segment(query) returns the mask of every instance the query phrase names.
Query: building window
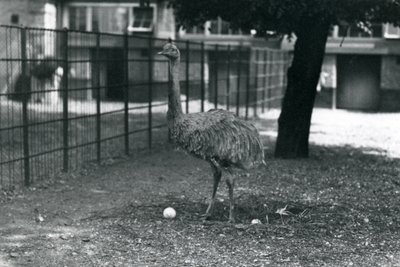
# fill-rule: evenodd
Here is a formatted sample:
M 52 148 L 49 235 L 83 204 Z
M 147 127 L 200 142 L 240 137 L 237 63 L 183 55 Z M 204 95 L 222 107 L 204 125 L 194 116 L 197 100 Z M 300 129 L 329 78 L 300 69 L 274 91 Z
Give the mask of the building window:
M 209 35 L 250 35 L 250 32 L 245 32 L 239 29 L 233 29 L 230 27 L 230 23 L 225 21 L 220 18 L 219 18 L 215 20 L 207 21 L 203 26 L 187 28 L 188 29 L 180 29 L 180 34 L 188 34 Z
M 131 31 L 150 31 L 153 29 L 154 15 L 154 8 L 152 7 L 134 7 L 133 10 L 133 21 L 128 30 Z
M 70 7 L 69 10 L 69 28 L 73 30 L 87 31 L 87 8 L 85 7 Z
M 11 23 L 14 24 L 19 24 L 19 15 L 17 14 L 12 14 L 11 17 Z
M 385 38 L 390 39 L 394 38 L 396 39 L 400 38 L 400 28 L 395 26 L 392 24 L 385 24 L 384 35 Z
M 153 30 L 155 14 L 155 5 L 153 4 L 147 7 L 139 7 L 138 4 L 109 4 L 105 3 L 101 4 L 94 4 L 72 3 L 68 7 L 65 17 L 67 21 L 65 23 L 71 30 L 108 32 L 113 33 L 123 33 L 127 31 L 132 31 L 149 32 Z
M 129 9 L 125 7 L 92 7 L 92 16 L 91 23 L 92 31 L 105 32 L 116 32 L 118 33 L 125 32 L 128 26 L 129 20 Z

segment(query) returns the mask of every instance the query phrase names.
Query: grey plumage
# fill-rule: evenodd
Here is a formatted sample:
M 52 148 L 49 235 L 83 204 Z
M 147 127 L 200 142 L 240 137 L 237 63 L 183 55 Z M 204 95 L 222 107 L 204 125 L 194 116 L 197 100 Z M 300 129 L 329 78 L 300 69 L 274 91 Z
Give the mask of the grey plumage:
M 170 70 L 172 81 L 172 85 L 169 89 L 169 100 L 167 117 L 168 121 L 168 126 L 172 140 L 181 148 L 193 155 L 209 162 L 212 168 L 214 176 L 214 185 L 212 197 L 206 213 L 204 217 L 209 218 L 214 204 L 216 192 L 221 176 L 223 170 L 227 170 L 228 176 L 226 181 L 229 189 L 230 203 L 230 212 L 229 221 L 234 222 L 233 209 L 234 211 L 233 196 L 234 178 L 230 170 L 235 167 L 242 169 L 248 169 L 264 163 L 263 147 L 257 129 L 250 123 L 236 116 L 232 113 L 221 109 L 214 109 L 207 112 L 186 114 L 183 114 L 180 101 L 179 74 L 179 69 L 180 53 L 177 47 L 171 43 L 167 43 L 159 54 L 166 56 L 170 61 Z
M 175 121 L 170 124 L 170 132 L 173 141 L 188 152 L 198 157 L 208 161 L 214 159 L 222 167 L 235 167 L 244 169 L 248 169 L 263 162 L 263 156 L 262 145 L 260 141 L 258 133 L 254 126 L 243 120 L 237 117 L 232 113 L 224 110 L 211 110 L 204 113 L 193 113 L 178 117 Z

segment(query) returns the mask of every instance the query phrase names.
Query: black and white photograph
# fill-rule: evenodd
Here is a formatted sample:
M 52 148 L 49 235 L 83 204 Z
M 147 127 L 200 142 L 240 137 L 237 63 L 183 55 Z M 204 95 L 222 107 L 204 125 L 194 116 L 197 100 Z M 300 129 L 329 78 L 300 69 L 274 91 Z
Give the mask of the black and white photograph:
M 274 266 L 367 266 L 400 266 L 400 0 L 0 0 L 0 267 L 87 267 Z

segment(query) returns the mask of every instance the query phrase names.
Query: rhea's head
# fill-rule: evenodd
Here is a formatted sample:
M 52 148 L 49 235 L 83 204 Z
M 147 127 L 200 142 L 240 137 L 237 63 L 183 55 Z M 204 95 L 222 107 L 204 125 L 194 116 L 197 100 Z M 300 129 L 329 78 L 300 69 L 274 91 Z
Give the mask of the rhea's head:
M 176 45 L 170 42 L 168 42 L 163 46 L 163 50 L 161 52 L 157 53 L 166 57 L 171 60 L 177 60 L 180 56 L 180 52 Z

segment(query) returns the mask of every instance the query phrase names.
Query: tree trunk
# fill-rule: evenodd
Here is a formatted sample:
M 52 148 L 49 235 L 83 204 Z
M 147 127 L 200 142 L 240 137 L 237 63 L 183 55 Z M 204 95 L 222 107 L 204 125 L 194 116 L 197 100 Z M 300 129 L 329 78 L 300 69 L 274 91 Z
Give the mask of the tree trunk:
M 296 33 L 297 39 L 295 44 L 294 53 L 292 64 L 287 73 L 288 79 L 288 83 L 282 105 L 282 110 L 278 122 L 278 136 L 275 151 L 275 157 L 284 158 L 301 158 L 308 157 L 309 151 L 309 138 L 312 112 L 315 98 L 317 85 L 325 52 L 325 48 L 330 25 L 326 22 L 320 22 L 314 21 L 305 22 Z

